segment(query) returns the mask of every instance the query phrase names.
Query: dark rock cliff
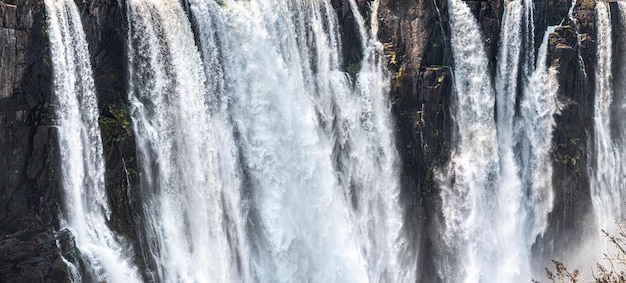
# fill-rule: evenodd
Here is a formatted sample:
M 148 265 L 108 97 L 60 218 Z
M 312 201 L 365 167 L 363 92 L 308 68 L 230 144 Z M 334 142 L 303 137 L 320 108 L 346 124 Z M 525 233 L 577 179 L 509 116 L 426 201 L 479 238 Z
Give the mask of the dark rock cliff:
M 58 162 L 58 147 L 55 130 L 51 117 L 54 103 L 51 99 L 51 64 L 43 5 L 42 1 L 28 0 L 2 0 L 0 4 L 0 169 L 0 253 L 0 282 L 59 282 L 68 277 L 66 265 L 60 255 L 62 254 L 69 260 L 74 259 L 73 240 L 68 231 L 58 231 L 58 215 L 60 206 L 59 173 L 56 166 Z
M 111 215 L 110 224 L 113 230 L 121 234 L 131 241 L 131 245 L 135 253 L 135 263 L 141 267 L 145 263 L 141 258 L 141 247 L 138 240 L 142 235 L 140 228 L 141 218 L 141 212 L 137 200 L 139 196 L 135 137 L 128 107 L 128 91 L 127 27 L 126 8 L 122 1 L 110 0 L 93 0 L 89 1 L 75 1 L 81 13 L 83 26 L 86 35 L 94 73 L 94 78 L 100 113 L 100 126 L 102 137 L 106 168 L 105 183 L 111 210 L 116 212 Z
M 577 253 L 575 247 L 582 243 L 586 227 L 594 227 L 590 217 L 591 207 L 588 166 L 588 150 L 593 131 L 596 45 L 595 40 L 595 1 L 585 0 L 577 0 L 573 12 L 574 19 L 565 18 L 562 24 L 549 37 L 548 61 L 550 65 L 557 67 L 559 86 L 558 100 L 562 105 L 562 110 L 556 116 L 556 126 L 554 130 L 552 157 L 554 161 L 553 183 L 555 191 L 555 201 L 553 210 L 549 216 L 549 225 L 545 234 L 539 238 L 534 248 L 545 260 L 552 259 L 565 260 L 571 256 L 570 252 Z M 548 262 L 542 262 L 538 268 L 551 264 Z
M 66 260 L 79 263 L 71 234 L 65 230 L 59 231 L 58 217 L 62 208 L 58 155 L 58 143 L 54 126 L 54 102 L 52 96 L 51 62 L 44 7 L 42 0 L 2 0 L 0 5 L 0 149 L 2 158 L 0 165 L 0 259 L 0 282 L 61 282 L 68 278 L 66 265 L 59 255 L 63 255 Z M 117 1 L 78 1 L 89 46 L 100 109 L 100 118 L 106 165 L 106 186 L 112 210 L 117 211 L 112 215 L 111 227 L 131 239 L 138 239 L 137 233 L 134 229 L 137 212 L 132 204 L 137 197 L 136 186 L 137 180 L 134 138 L 127 106 L 126 89 L 125 14 Z M 133 246 L 138 250 L 137 241 L 133 241 Z
M 403 195 L 406 214 L 405 222 L 412 235 L 421 235 L 422 239 L 414 237 L 414 245 L 419 251 L 419 255 L 426 258 L 435 258 L 439 251 L 440 228 L 442 223 L 441 207 L 436 180 L 437 170 L 447 163 L 449 155 L 452 124 L 450 112 L 450 96 L 453 86 L 451 71 L 453 63 L 449 40 L 449 29 L 446 1 L 389 1 L 381 1 L 379 14 L 380 26 L 379 39 L 383 43 L 393 77 L 391 94 L 394 105 L 393 109 L 398 127 L 398 146 L 404 165 L 402 173 Z M 423 275 L 422 282 L 437 282 L 436 263 L 432 260 L 418 260 L 418 272 Z

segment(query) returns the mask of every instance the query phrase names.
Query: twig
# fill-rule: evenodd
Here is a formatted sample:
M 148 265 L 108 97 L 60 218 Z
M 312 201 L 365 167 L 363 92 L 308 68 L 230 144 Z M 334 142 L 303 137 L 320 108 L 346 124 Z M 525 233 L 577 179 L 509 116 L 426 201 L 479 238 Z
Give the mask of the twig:
M 17 8 L 17 5 L 13 4 L 9 4 L 4 2 L 4 0 L 0 0 L 0 5 L 3 6 L 10 8 Z

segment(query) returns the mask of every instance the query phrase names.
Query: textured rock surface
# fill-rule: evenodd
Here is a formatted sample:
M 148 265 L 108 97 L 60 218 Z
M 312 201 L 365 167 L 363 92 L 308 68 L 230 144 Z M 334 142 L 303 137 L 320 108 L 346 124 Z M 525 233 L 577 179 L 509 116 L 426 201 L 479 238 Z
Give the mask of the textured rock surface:
M 595 42 L 595 2 L 587 0 L 579 0 L 574 7 L 575 22 L 567 18 L 549 37 L 548 63 L 557 67 L 560 87 L 558 99 L 563 106 L 560 114 L 556 115 L 552 154 L 554 170 L 553 181 L 555 192 L 555 202 L 553 211 L 549 214 L 549 225 L 544 237 L 540 238 L 535 246 L 536 252 L 540 253 L 542 258 L 564 260 L 568 252 L 581 243 L 585 227 L 593 227 L 589 214 L 592 210 L 590 199 L 589 177 L 587 168 L 588 142 L 593 132 L 593 125 L 596 47 Z M 547 267 L 549 262 L 537 263 Z
M 113 229 L 132 241 L 135 251 L 141 251 L 138 243 L 139 231 L 140 212 L 135 204 L 138 197 L 138 177 L 134 133 L 128 107 L 127 65 L 126 38 L 127 21 L 123 2 L 107 0 L 92 0 L 90 1 L 75 1 L 81 11 L 82 21 L 87 38 L 93 71 L 100 112 L 100 125 L 103 142 L 106 169 L 105 182 L 111 210 L 116 212 L 111 215 L 111 225 Z M 140 264 L 142 260 L 136 259 L 136 263 Z
M 9 235 L 5 235 L 6 238 L 0 241 L 0 282 L 66 282 L 69 277 L 66 260 L 76 261 L 78 257 L 76 250 L 72 248 L 74 244 L 71 234 L 67 231 L 52 233 L 45 231 L 37 234 L 31 234 L 20 232 Z
M 21 254 L 19 258 L 0 256 L 0 282 L 58 282 L 62 281 L 58 254 L 63 252 L 56 246 L 54 230 L 58 230 L 58 215 L 62 206 L 59 182 L 58 143 L 53 125 L 54 119 L 50 58 L 43 1 L 27 0 L 2 0 L 0 4 L 0 147 L 1 154 L 0 181 L 0 254 Z M 101 113 L 101 124 L 106 163 L 106 183 L 111 206 L 115 212 L 110 220 L 113 228 L 132 239 L 137 239 L 134 222 L 136 213 L 131 200 L 137 197 L 136 190 L 127 191 L 135 186 L 137 181 L 134 137 L 127 108 L 126 91 L 126 58 L 124 38 L 126 18 L 117 1 L 76 1 L 80 9 L 89 46 Z M 61 246 L 71 248 L 74 241 L 63 241 Z M 66 238 L 70 237 L 69 232 L 63 232 Z M 13 237 L 16 232 L 20 238 Z
M 420 257 L 433 259 L 437 254 L 440 236 L 437 227 L 441 227 L 440 202 L 437 185 L 434 181 L 437 169 L 444 165 L 449 157 L 449 151 L 451 123 L 449 111 L 452 84 L 450 68 L 453 64 L 449 46 L 449 26 L 447 18 L 447 1 L 406 1 L 382 0 L 379 12 L 380 27 L 379 38 L 383 43 L 393 77 L 391 95 L 394 102 L 394 113 L 396 117 L 398 129 L 398 147 L 404 162 L 402 179 L 406 213 L 406 224 L 412 235 L 421 235 L 422 239 L 415 237 L 413 245 L 419 250 Z M 439 282 L 436 273 L 436 263 L 432 260 L 419 260 L 418 272 L 422 275 L 423 282 Z
M 0 4 L 0 178 L 0 249 L 0 282 L 57 282 L 65 276 L 58 255 L 61 251 L 57 247 L 54 234 L 51 230 L 58 227 L 56 216 L 59 210 L 58 173 L 55 166 L 58 156 L 56 134 L 50 114 L 55 103 L 51 99 L 51 70 L 45 24 L 45 17 L 42 1 L 26 0 L 2 0 Z

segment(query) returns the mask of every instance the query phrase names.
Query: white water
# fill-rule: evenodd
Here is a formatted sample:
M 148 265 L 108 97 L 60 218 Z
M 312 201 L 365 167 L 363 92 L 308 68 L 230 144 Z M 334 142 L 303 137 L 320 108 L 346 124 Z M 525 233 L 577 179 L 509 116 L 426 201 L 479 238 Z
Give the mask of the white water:
M 408 244 L 399 197 L 399 157 L 394 145 L 394 126 L 390 116 L 388 75 L 385 71 L 381 44 L 376 40 L 378 1 L 372 2 L 369 30 L 354 0 L 348 0 L 358 28 L 364 57 L 354 78 L 342 71 L 340 27 L 329 1 L 267 0 L 233 1 L 189 0 L 189 16 L 175 0 L 128 0 L 130 83 L 130 102 L 141 165 L 143 209 L 146 220 L 144 257 L 148 257 L 149 279 L 164 282 L 416 282 L 417 251 Z M 450 1 L 452 47 L 455 63 L 454 121 L 456 125 L 451 162 L 440 175 L 446 253 L 437 270 L 445 282 L 521 282 L 530 280 L 530 249 L 537 236 L 544 232 L 553 203 L 551 146 L 554 114 L 558 112 L 556 70 L 546 66 L 548 36 L 554 27 L 547 29 L 535 63 L 532 1 L 507 2 L 495 88 L 491 82 L 481 34 L 472 13 L 463 1 Z M 125 243 L 105 225 L 110 213 L 104 189 L 102 150 L 97 122 L 98 114 L 88 53 L 77 9 L 71 1 L 46 0 L 54 72 L 54 80 L 66 203 L 66 222 L 96 280 L 140 282 Z M 614 90 L 610 17 L 607 5 L 597 4 L 598 47 L 593 147 L 590 164 L 592 199 L 599 228 L 608 226 L 622 216 L 624 160 L 624 124 L 614 117 L 625 110 L 623 93 Z M 70 275 L 78 282 L 78 270 L 68 262 Z M 190 19 L 198 26 L 194 36 Z
M 197 24 L 199 48 L 195 44 L 188 20 L 177 1 L 131 0 L 129 4 L 132 115 L 137 135 L 144 176 L 143 191 L 149 198 L 144 207 L 148 221 L 149 253 L 158 268 L 153 274 L 159 281 L 194 282 L 400 282 L 415 281 L 415 253 L 411 252 L 402 229 L 403 221 L 399 199 L 399 158 L 395 148 L 387 94 L 389 79 L 382 69 L 381 44 L 367 34 L 362 17 L 356 12 L 365 56 L 354 83 L 341 69 L 339 26 L 334 10 L 328 1 L 224 1 L 194 0 L 189 2 L 192 20 Z M 371 18 L 376 19 L 377 2 L 373 2 Z
M 312 96 L 316 93 L 306 92 L 313 87 L 307 73 L 302 71 L 310 57 L 307 50 L 294 39 L 299 27 L 291 17 L 289 4 L 299 6 L 299 2 L 277 3 L 261 1 L 242 2 L 227 2 L 227 19 L 232 35 L 229 39 L 232 44 L 228 49 L 239 55 L 226 65 L 233 67 L 228 73 L 231 80 L 233 104 L 231 114 L 241 136 L 240 144 L 250 180 L 250 202 L 253 226 L 249 230 L 254 249 L 251 259 L 257 282 L 365 282 L 367 278 L 367 269 L 356 238 L 357 231 L 343 193 L 338 186 L 332 159 L 332 145 L 318 125 L 318 118 Z M 309 14 L 313 26 L 316 18 Z
M 440 177 L 442 200 L 446 227 L 444 240 L 449 251 L 439 271 L 445 282 L 522 282 L 531 280 L 531 249 L 536 237 L 546 229 L 547 217 L 553 206 L 552 173 L 550 154 L 554 115 L 558 109 L 556 94 L 558 87 L 554 70 L 548 70 L 546 63 L 548 34 L 555 29 L 551 27 L 546 33 L 535 64 L 534 57 L 533 5 L 531 1 L 512 1 L 507 3 L 502 32 L 495 91 L 491 84 L 481 35 L 476 21 L 464 2 L 454 1 L 450 6 L 452 38 L 451 39 L 455 62 L 456 93 L 454 110 L 457 129 L 451 161 Z
M 498 256 L 500 266 L 505 267 L 497 269 L 494 282 L 513 282 L 525 280 L 529 273 L 529 260 L 530 247 L 526 231 L 528 214 L 524 196 L 527 185 L 522 178 L 526 175 L 528 170 L 520 156 L 518 151 L 520 135 L 523 130 L 520 124 L 517 102 L 519 98 L 518 94 L 524 90 L 526 81 L 532 70 L 534 58 L 533 1 L 509 1 L 506 5 L 503 22 L 496 78 L 496 91 L 498 143 L 500 164 L 498 187 L 494 197 L 496 229 L 501 251 Z M 531 242 L 535 240 L 533 234 Z M 528 99 L 526 94 L 523 99 Z
M 81 253 L 94 280 L 117 282 L 140 282 L 136 268 L 132 266 L 130 254 L 117 236 L 107 227 L 106 223 L 111 213 L 105 193 L 103 152 L 98 122 L 98 111 L 88 49 L 78 10 L 72 0 L 46 0 L 45 4 L 53 70 L 56 120 L 58 124 L 58 134 L 65 204 L 63 224 L 69 228 L 75 237 L 76 244 Z M 76 281 L 76 268 L 70 265 L 68 271 Z
M 483 282 L 483 276 L 493 272 L 492 267 L 496 266 L 497 236 L 493 231 L 497 231 L 490 216 L 494 211 L 494 204 L 490 197 L 494 194 L 497 187 L 497 177 L 499 165 L 496 131 L 493 111 L 495 104 L 495 96 L 488 72 L 486 55 L 483 48 L 482 38 L 477 24 L 468 6 L 460 0 L 452 0 L 449 7 L 451 30 L 451 42 L 455 63 L 455 98 L 454 118 L 457 128 L 453 140 L 454 144 L 450 163 L 440 177 L 443 212 L 446 227 L 444 241 L 448 250 L 443 262 L 439 266 L 439 275 L 447 282 Z
M 553 171 L 551 153 L 553 132 L 555 125 L 554 115 L 558 113 L 561 107 L 557 97 L 559 86 L 556 75 L 557 71 L 555 67 L 547 65 L 548 42 L 550 33 L 554 32 L 556 26 L 548 26 L 539 49 L 535 69 L 528 79 L 521 105 L 521 112 L 523 132 L 523 159 L 525 164 L 523 173 L 526 193 L 523 200 L 524 208 L 527 212 L 524 229 L 526 240 L 524 248 L 527 256 L 537 236 L 543 233 L 548 225 L 547 220 L 548 214 L 552 211 L 554 204 L 554 190 L 552 182 Z
M 591 196 L 596 218 L 597 229 L 604 229 L 610 232 L 616 232 L 615 221 L 623 218 L 624 214 L 624 185 L 623 178 L 626 169 L 622 163 L 624 159 L 624 138 L 622 130 L 624 126 L 622 121 L 624 105 L 619 105 L 624 102 L 622 87 L 619 82 L 619 75 L 623 73 L 623 67 L 619 67 L 618 74 L 613 74 L 613 46 L 610 10 L 608 4 L 597 3 L 596 8 L 597 17 L 596 21 L 598 33 L 597 43 L 596 90 L 594 108 L 594 119 L 593 154 L 590 160 L 591 184 Z M 626 12 L 626 3 L 618 2 L 620 12 L 622 16 L 621 25 L 625 27 L 624 12 Z M 598 233 L 595 241 L 599 243 L 605 242 L 602 235 Z M 604 252 L 608 245 L 601 245 L 600 251 Z M 614 62 L 620 65 L 624 62 Z
M 385 71 L 386 61 L 383 56 L 383 48 L 376 38 L 378 31 L 378 1 L 373 1 L 369 20 L 372 24 L 370 32 L 371 38 L 363 34 L 366 30 L 354 0 L 350 0 L 351 7 L 362 34 L 362 46 L 364 53 L 364 58 L 356 79 L 356 89 L 350 97 L 354 103 L 339 103 L 339 118 L 345 126 L 355 115 L 350 113 L 355 109 L 360 109 L 360 124 L 352 125 L 349 134 L 348 152 L 340 163 L 351 169 L 343 170 L 344 176 L 350 178 L 352 188 L 357 197 L 357 217 L 360 227 L 362 244 L 368 263 L 369 282 L 413 282 L 416 277 L 415 271 L 417 252 L 408 245 L 408 237 L 403 230 L 403 217 L 399 199 L 400 189 L 399 178 L 400 160 L 394 144 L 394 125 L 391 120 L 391 107 L 388 98 L 390 79 Z M 347 116 L 340 113 L 349 113 Z
M 158 0 L 132 0 L 128 2 L 130 31 L 129 43 L 131 70 L 131 113 L 134 123 L 142 167 L 144 171 L 143 185 L 144 207 L 147 224 L 146 231 L 149 241 L 148 250 L 158 269 L 153 271 L 157 281 L 168 282 L 234 282 L 239 280 L 236 264 L 237 260 L 229 245 L 230 240 L 236 243 L 238 234 L 228 235 L 228 231 L 242 229 L 240 213 L 229 214 L 229 209 L 239 210 L 243 207 L 232 207 L 227 195 L 240 189 L 241 177 L 236 167 L 237 158 L 228 135 L 231 131 L 219 109 L 219 105 L 208 105 L 211 100 L 206 88 L 207 82 L 199 51 L 196 46 L 189 21 L 178 1 Z

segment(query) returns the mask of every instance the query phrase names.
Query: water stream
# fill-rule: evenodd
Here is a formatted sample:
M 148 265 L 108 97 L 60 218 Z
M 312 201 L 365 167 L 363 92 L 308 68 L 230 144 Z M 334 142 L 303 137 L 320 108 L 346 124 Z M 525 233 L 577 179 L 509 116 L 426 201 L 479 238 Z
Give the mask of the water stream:
M 45 0 L 53 73 L 53 106 L 56 117 L 61 163 L 61 177 L 65 201 L 62 224 L 71 230 L 86 266 L 88 274 L 82 278 L 78 278 L 75 266 L 68 262 L 70 274 L 75 282 L 83 280 L 122 282 L 139 282 L 140 278 L 131 258 L 132 254 L 127 251 L 127 243 L 107 227 L 107 223 L 112 212 L 109 208 L 104 183 L 104 174 L 105 170 L 102 145 L 98 120 L 99 116 L 89 53 L 78 9 L 72 0 Z

